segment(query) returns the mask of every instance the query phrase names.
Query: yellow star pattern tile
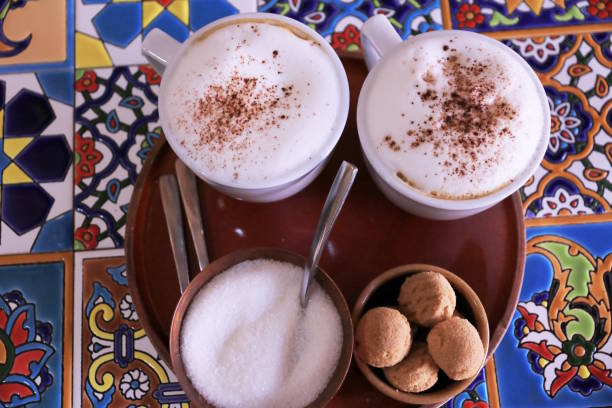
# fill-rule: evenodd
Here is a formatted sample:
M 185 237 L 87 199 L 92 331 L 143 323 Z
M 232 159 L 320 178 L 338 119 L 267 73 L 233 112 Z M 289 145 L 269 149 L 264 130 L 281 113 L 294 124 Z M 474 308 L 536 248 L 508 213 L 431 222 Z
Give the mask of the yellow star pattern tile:
M 4 170 L 2 176 L 2 184 L 10 184 L 31 183 L 32 179 L 22 170 L 18 167 L 16 163 L 10 163 Z
M 2 172 L 2 184 L 10 184 L 29 183 L 33 181 L 15 162 L 11 162 Z M 14 160 L 19 154 L 34 138 L 32 137 L 20 137 L 18 138 L 7 138 L 3 140 L 3 153 L 9 158 Z
M 189 5 L 188 1 L 175 1 L 169 5 L 168 4 L 167 10 L 177 17 L 178 19 L 186 25 L 189 25 Z
M 19 138 L 8 138 L 4 140 L 3 146 L 5 154 L 12 159 L 15 159 L 18 154 L 34 139 L 31 137 L 21 137 Z
M 75 68 L 92 67 L 106 67 L 112 65 L 112 61 L 101 40 L 92 37 L 78 32 L 75 35 L 75 53 L 76 57 Z
M 164 9 L 162 5 L 155 1 L 144 1 L 142 5 L 142 14 L 143 26 L 145 27 L 153 21 Z

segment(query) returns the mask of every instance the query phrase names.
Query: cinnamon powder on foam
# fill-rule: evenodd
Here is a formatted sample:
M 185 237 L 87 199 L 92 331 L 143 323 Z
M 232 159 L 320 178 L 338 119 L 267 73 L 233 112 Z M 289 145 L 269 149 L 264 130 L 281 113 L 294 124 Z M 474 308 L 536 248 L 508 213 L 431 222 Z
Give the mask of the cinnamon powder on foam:
M 341 111 L 341 82 L 336 74 L 336 66 L 325 50 L 308 38 L 303 38 L 282 26 L 262 21 L 246 21 L 224 26 L 195 41 L 182 56 L 185 62 L 164 80 L 171 91 L 163 103 L 170 119 L 177 150 L 186 156 L 193 168 L 222 184 L 258 185 L 285 182 L 295 173 L 311 167 L 313 163 L 327 148 L 330 138 L 336 131 L 338 115 Z
M 499 157 L 490 157 L 483 161 L 479 159 L 487 150 L 499 148 L 497 143 L 503 138 L 514 138 L 512 131 L 501 123 L 516 118 L 517 112 L 505 98 L 496 96 L 498 87 L 507 85 L 507 79 L 499 67 L 491 67 L 492 62 L 483 62 L 468 57 L 465 62 L 461 62 L 457 56 L 451 52 L 456 50 L 452 48 L 450 55 L 438 61 L 443 67 L 442 71 L 448 80 L 448 90 L 440 94 L 434 89 L 426 88 L 417 92 L 423 104 L 428 105 L 433 113 L 424 118 L 421 123 L 416 124 L 416 129 L 406 131 L 410 148 L 416 148 L 424 144 L 432 144 L 434 160 L 444 154 L 444 149 L 450 148 L 452 152 L 448 158 L 438 162 L 448 174 L 463 177 L 470 177 L 477 167 L 484 166 L 490 168 L 498 164 Z M 383 140 L 389 149 L 397 152 L 401 150 L 400 143 L 388 134 Z M 427 72 L 422 79 L 429 84 L 435 84 L 436 78 Z M 397 176 L 405 182 L 409 182 L 408 178 L 399 171 Z M 445 45 L 443 51 L 448 51 L 449 47 Z
M 227 150 L 233 152 L 234 179 L 238 178 L 243 157 L 242 152 L 256 144 L 255 137 L 248 137 L 271 127 L 280 128 L 280 123 L 289 118 L 292 111 L 300 115 L 297 99 L 293 94 L 293 84 L 282 87 L 275 85 L 266 85 L 263 77 L 247 76 L 240 75 L 235 68 L 228 81 L 210 85 L 199 98 L 190 98 L 186 106 L 188 121 L 183 118 L 178 121 L 178 126 L 184 129 L 190 128 L 198 134 L 199 138 L 194 145 L 200 148 L 205 148 L 212 152 L 221 152 Z M 270 61 L 263 59 L 258 63 L 265 64 L 274 64 L 279 51 L 273 50 Z M 257 63 L 251 56 L 247 63 Z M 183 146 L 185 141 L 180 142 Z

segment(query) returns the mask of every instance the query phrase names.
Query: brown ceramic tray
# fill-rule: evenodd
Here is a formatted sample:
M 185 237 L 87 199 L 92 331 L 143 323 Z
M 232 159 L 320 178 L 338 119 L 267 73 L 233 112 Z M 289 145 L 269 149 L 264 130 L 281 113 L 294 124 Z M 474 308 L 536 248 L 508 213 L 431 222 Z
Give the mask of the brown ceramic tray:
M 483 213 L 458 221 L 429 221 L 403 212 L 390 203 L 378 190 L 369 176 L 361 157 L 355 119 L 356 100 L 367 72 L 362 59 L 342 58 L 349 77 L 351 104 L 347 126 L 329 164 L 321 175 L 307 188 L 295 196 L 277 203 L 257 204 L 238 201 L 218 193 L 200 181 L 199 190 L 208 249 L 212 260 L 235 250 L 262 246 L 279 247 L 307 255 L 319 213 L 341 160 L 348 160 L 361 168 L 356 181 L 332 233 L 329 245 L 321 261 L 322 266 L 338 284 L 351 308 L 362 289 L 378 274 L 395 266 L 410 263 L 436 264 L 457 274 L 470 284 L 482 301 L 487 312 L 491 334 L 489 356 L 493 353 L 505 333 L 516 305 L 522 281 L 525 257 L 525 235 L 522 210 L 518 193 Z M 160 175 L 172 173 L 176 156 L 166 142 L 159 142 L 151 153 L 136 184 L 129 208 L 126 241 L 128 283 L 137 312 L 148 336 L 163 359 L 169 363 L 168 340 L 172 316 L 180 294 L 157 182 Z M 392 407 L 401 405 L 375 390 L 353 365 L 342 388 L 329 406 L 348 406 Z M 187 238 L 192 278 L 197 272 L 193 247 Z

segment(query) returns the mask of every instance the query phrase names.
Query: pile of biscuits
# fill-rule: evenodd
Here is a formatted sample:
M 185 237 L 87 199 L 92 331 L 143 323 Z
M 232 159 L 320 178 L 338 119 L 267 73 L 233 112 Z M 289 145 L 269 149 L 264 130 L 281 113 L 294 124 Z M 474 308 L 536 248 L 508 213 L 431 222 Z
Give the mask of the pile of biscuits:
M 401 391 L 416 393 L 424 391 L 434 386 L 438 379 L 439 368 L 452 380 L 464 380 L 476 374 L 481 367 L 484 360 L 484 348 L 476 328 L 467 320 L 461 317 L 455 312 L 456 302 L 456 294 L 447 279 L 441 273 L 427 271 L 411 275 L 405 279 L 400 289 L 397 308 L 387 307 L 377 307 L 369 310 L 360 318 L 356 331 L 356 347 L 358 358 L 370 366 L 382 368 L 385 376 L 389 383 Z M 414 340 L 415 329 L 429 330 L 426 337 L 426 342 Z

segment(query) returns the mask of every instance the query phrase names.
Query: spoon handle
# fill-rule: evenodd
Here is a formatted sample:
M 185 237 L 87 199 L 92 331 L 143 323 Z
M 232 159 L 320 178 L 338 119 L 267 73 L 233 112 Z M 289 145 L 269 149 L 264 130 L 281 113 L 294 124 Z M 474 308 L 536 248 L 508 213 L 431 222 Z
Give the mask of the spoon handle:
M 181 196 L 196 254 L 200 270 L 201 271 L 209 262 L 200 208 L 196 179 L 192 171 L 181 161 L 177 159 L 175 163 L 175 170 L 177 177 Z
M 346 199 L 356 176 L 358 170 L 356 166 L 350 163 L 343 161 L 334 180 L 323 207 L 310 249 L 310 253 L 305 267 L 300 295 L 301 304 L 304 308 L 308 302 L 308 289 L 318 265 L 320 258 L 323 253 L 333 226 Z
M 168 229 L 172 251 L 174 256 L 175 266 L 177 271 L 179 286 L 181 293 L 185 291 L 189 283 L 189 273 L 187 257 L 185 246 L 181 206 L 176 178 L 174 175 L 164 175 L 159 178 L 160 191 L 161 195 L 162 203 Z

